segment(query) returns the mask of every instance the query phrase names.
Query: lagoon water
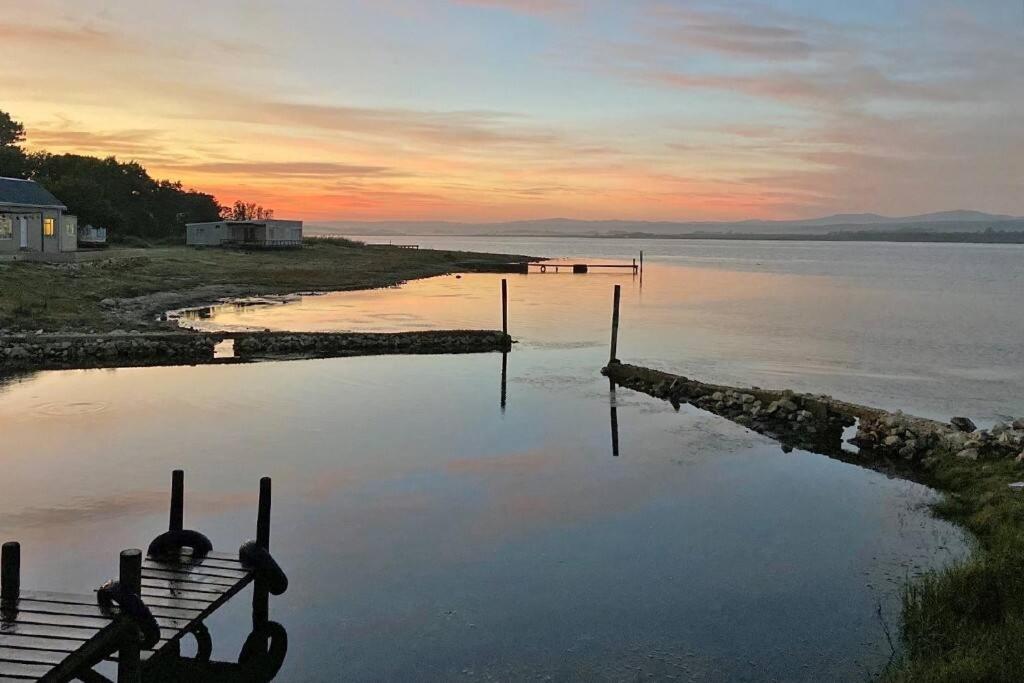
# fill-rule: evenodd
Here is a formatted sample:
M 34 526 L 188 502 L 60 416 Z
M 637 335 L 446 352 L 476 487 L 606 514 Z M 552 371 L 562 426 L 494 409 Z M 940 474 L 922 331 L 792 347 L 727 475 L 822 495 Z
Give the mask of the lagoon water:
M 646 250 L 644 282 L 627 274 L 509 275 L 511 332 L 519 342 L 509 357 L 502 402 L 502 355 L 351 358 L 226 366 L 50 372 L 12 378 L 0 388 L 0 536 L 22 540 L 26 586 L 87 590 L 116 571 L 116 552 L 125 545 L 144 545 L 165 526 L 169 470 L 186 469 L 186 522 L 229 551 L 254 532 L 256 482 L 263 473 L 275 478 L 272 548 L 291 576 L 291 590 L 271 603 L 271 613 L 289 632 L 289 654 L 278 680 L 638 680 L 864 680 L 892 656 L 886 631 L 898 638 L 899 590 L 908 577 L 963 557 L 968 542 L 958 530 L 928 514 L 929 489 L 811 453 L 784 453 L 772 441 L 690 407 L 675 413 L 668 404 L 619 388 L 613 395 L 597 371 L 606 360 L 612 284 L 624 285 L 620 358 L 715 381 L 806 389 L 931 416 L 969 415 L 983 422 L 1023 411 L 1019 247 L 569 240 L 410 238 L 423 246 L 618 259 Z M 325 295 L 277 306 L 219 308 L 193 325 L 308 330 L 387 330 L 498 326 L 500 275 L 464 275 L 409 283 L 401 288 Z M 246 599 L 236 599 L 210 620 L 217 658 L 233 659 L 248 631 Z

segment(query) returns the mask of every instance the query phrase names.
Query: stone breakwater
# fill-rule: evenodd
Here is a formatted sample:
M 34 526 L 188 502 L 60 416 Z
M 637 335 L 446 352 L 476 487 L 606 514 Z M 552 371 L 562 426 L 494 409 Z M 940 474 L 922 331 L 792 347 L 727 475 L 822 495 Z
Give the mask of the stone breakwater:
M 779 441 L 787 448 L 801 448 L 854 460 L 899 461 L 907 466 L 929 468 L 937 457 L 950 456 L 971 460 L 1015 459 L 1024 464 L 1024 419 L 994 425 L 990 430 L 980 430 L 967 418 L 957 417 L 946 423 L 842 401 L 826 396 L 756 388 L 741 388 L 705 383 L 682 376 L 641 367 L 613 362 L 601 371 L 616 384 L 670 401 L 676 408 L 683 402 L 722 416 Z M 844 430 L 856 424 L 856 434 L 845 442 L 860 449 L 855 455 L 844 443 Z
M 43 369 L 85 367 L 109 367 L 129 365 L 154 365 L 209 362 L 213 360 L 217 336 L 188 333 L 158 333 L 116 332 L 109 334 L 37 334 L 0 336 L 0 369 Z
M 511 351 L 511 337 L 500 332 L 486 331 L 432 331 L 397 333 L 312 333 L 266 332 L 201 333 L 191 332 L 167 333 L 120 332 L 106 334 L 37 334 L 0 336 L 0 372 L 5 371 L 158 365 L 232 363 L 272 359 L 276 360 L 390 354 L 446 354 Z M 215 345 L 226 339 L 234 339 L 234 358 L 215 358 Z
M 512 338 L 499 331 L 467 330 L 463 331 L 431 331 L 388 333 L 305 333 L 283 332 L 247 333 L 228 335 L 235 337 L 234 355 L 243 359 L 294 357 L 310 358 L 392 354 L 448 354 L 511 351 Z

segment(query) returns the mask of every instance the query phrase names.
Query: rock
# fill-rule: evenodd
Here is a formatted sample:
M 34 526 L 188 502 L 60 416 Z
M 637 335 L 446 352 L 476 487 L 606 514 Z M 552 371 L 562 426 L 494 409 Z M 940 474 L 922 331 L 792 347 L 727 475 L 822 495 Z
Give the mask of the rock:
M 1008 430 L 1010 428 L 1003 422 L 996 422 L 990 430 L 990 433 L 995 436 L 997 436 Z
M 778 402 L 779 407 L 784 410 L 788 412 L 793 412 L 797 410 L 799 406 L 794 402 L 788 398 L 782 400 Z
M 955 456 L 962 459 L 973 460 L 977 460 L 979 455 L 978 450 L 973 448 L 969 448 L 959 451 Z
M 1018 430 L 1024 431 L 1024 418 L 1020 418 L 1013 421 L 1012 424 L 1013 429 Z
M 1024 482 L 1014 482 L 1009 484 L 1009 488 L 1015 491 L 1024 491 Z
M 1023 451 L 1015 458 L 1016 462 L 1020 463 L 1024 462 L 1024 451 Z
M 967 433 L 974 432 L 977 428 L 973 421 L 965 417 L 953 417 L 949 423 L 958 431 Z
M 116 305 L 116 300 L 112 298 L 105 298 L 100 301 L 100 305 L 106 307 L 112 307 Z
M 885 447 L 892 448 L 902 444 L 901 438 L 897 436 L 888 436 L 882 442 Z
M 754 395 L 748 394 L 743 394 L 740 398 L 743 404 L 750 404 L 754 403 L 755 399 Z

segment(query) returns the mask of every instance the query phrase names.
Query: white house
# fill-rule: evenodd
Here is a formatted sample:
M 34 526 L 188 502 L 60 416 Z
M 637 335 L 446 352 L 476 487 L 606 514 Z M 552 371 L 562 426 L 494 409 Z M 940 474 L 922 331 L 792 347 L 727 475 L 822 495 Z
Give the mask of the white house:
M 264 219 L 261 220 L 237 221 L 233 220 L 199 223 L 190 223 L 186 225 L 186 244 L 193 246 L 235 246 L 261 248 L 273 248 L 302 247 L 303 221 Z
M 67 208 L 47 190 L 34 181 L 0 177 L 0 255 L 22 252 L 53 253 L 77 251 L 77 217 L 66 213 Z

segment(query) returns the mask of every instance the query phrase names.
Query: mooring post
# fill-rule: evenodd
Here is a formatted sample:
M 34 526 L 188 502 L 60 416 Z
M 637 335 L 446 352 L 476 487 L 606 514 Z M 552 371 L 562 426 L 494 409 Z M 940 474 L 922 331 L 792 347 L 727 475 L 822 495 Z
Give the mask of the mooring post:
M 617 284 L 614 287 L 612 323 L 610 356 L 609 363 L 616 362 L 617 356 L 617 339 L 619 324 L 619 318 L 621 291 L 621 286 Z
M 508 299 L 507 280 L 503 278 L 501 282 L 502 302 L 502 331 L 507 337 L 508 333 Z
M 257 544 L 263 548 L 269 551 L 270 531 L 271 495 L 272 488 L 270 477 L 263 477 L 260 481 L 257 527 Z M 265 624 L 269 621 L 269 591 L 266 582 L 257 577 L 254 582 L 252 619 L 254 629 Z
M 184 481 L 184 474 L 183 470 L 174 470 L 172 473 L 172 479 L 170 513 L 169 528 L 170 531 L 179 531 L 183 530 Z
M 134 622 L 129 621 L 128 633 L 124 639 L 119 652 L 118 663 L 118 674 L 117 679 L 119 683 L 126 681 L 136 683 L 141 682 L 140 633 Z M 142 551 L 138 549 L 126 549 L 120 553 L 119 582 L 122 590 L 137 595 L 141 594 L 142 564 Z
M 16 603 L 20 595 L 20 544 L 16 542 L 5 542 L 0 553 L 0 601 Z

